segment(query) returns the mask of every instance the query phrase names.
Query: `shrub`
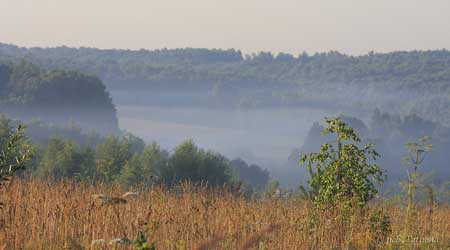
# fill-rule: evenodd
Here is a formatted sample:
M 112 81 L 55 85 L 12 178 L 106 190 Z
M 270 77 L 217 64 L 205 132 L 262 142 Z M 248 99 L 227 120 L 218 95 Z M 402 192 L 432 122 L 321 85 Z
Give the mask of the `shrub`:
M 311 198 L 317 205 L 335 205 L 342 202 L 346 205 L 351 206 L 355 203 L 362 207 L 379 192 L 374 184 L 383 182 L 383 171 L 376 164 L 371 162 L 376 160 L 379 155 L 373 148 L 373 144 L 368 144 L 360 148 L 361 139 L 356 134 L 352 128 L 338 118 L 326 118 L 327 127 L 323 132 L 324 135 L 331 134 L 335 135 L 336 141 L 322 144 L 320 152 L 302 155 L 300 161 L 302 164 L 306 163 L 308 171 L 311 177 L 308 182 L 310 189 L 308 193 L 303 187 L 304 194 Z

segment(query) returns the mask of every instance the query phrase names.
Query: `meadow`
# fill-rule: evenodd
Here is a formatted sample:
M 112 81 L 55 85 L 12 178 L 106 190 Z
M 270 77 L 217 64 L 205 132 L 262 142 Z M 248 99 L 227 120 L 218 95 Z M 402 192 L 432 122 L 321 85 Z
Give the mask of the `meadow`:
M 395 202 L 378 200 L 372 201 L 365 209 L 357 211 L 352 215 L 339 208 L 324 210 L 317 209 L 309 202 L 294 196 L 288 198 L 280 196 L 263 199 L 253 199 L 245 198 L 237 192 L 231 192 L 219 188 L 213 189 L 185 184 L 177 186 L 169 190 L 160 186 L 144 189 L 136 187 L 125 192 L 119 185 L 94 185 L 64 181 L 53 182 L 18 178 L 3 187 L 0 198 L 2 204 L 0 226 L 0 249 L 168 249 L 174 250 L 191 249 L 201 250 L 208 249 L 315 249 L 319 250 L 352 249 L 450 249 L 450 209 L 449 205 L 415 206 L 409 230 L 405 228 L 405 207 Z M 140 248 L 136 244 L 136 240 L 141 236 Z M 147 246 L 143 245 L 143 238 L 147 242 Z

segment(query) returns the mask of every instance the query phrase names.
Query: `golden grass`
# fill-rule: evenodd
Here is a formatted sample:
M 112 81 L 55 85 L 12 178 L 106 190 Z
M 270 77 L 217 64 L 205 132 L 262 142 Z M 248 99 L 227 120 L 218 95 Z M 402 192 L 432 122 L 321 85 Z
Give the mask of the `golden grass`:
M 450 249 L 450 208 L 446 206 L 436 207 L 431 215 L 428 209 L 420 208 L 412 222 L 413 230 L 404 234 L 405 208 L 381 202 L 370 205 L 369 210 L 350 219 L 338 210 L 317 212 L 306 201 L 286 200 L 256 200 L 250 201 L 225 192 L 209 191 L 204 188 L 193 188 L 186 185 L 178 187 L 174 192 L 168 192 L 160 187 L 147 192 L 140 190 L 139 194 L 129 193 L 122 197 L 123 190 L 116 186 L 93 186 L 76 184 L 69 182 L 48 183 L 34 180 L 28 181 L 17 179 L 1 192 L 0 201 L 4 203 L 1 214 L 0 229 L 0 249 L 82 249 L 115 249 L 108 243 L 114 239 L 118 241 L 128 239 L 134 240 L 140 231 L 145 231 L 149 242 L 155 242 L 156 249 L 196 249 L 200 250 L 213 249 L 294 249 L 315 249 L 319 250 L 340 249 Z M 382 238 L 369 231 L 369 219 L 371 212 L 381 207 L 391 217 L 392 232 Z M 133 245 L 117 244 L 117 249 L 133 249 Z M 106 198 L 98 198 L 100 193 Z

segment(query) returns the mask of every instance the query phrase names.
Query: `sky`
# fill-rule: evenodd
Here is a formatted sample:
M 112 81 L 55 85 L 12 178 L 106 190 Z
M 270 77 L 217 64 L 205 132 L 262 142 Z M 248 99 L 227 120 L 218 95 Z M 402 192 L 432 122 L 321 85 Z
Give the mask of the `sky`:
M 370 51 L 383 52 L 402 50 L 450 49 L 450 0 L 202 0 L 0 0 L 0 42 L 26 46 L 52 47 L 57 46 L 138 49 L 183 48 L 187 47 L 206 48 L 239 49 L 247 53 L 262 51 L 283 52 L 298 54 L 304 51 L 311 52 L 320 52 L 334 50 L 349 54 L 362 54 Z

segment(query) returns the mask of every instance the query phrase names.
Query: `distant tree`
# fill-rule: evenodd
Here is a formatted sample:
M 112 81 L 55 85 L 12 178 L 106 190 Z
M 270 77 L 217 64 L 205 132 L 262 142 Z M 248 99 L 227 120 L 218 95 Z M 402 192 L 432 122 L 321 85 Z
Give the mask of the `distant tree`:
M 310 152 L 318 148 L 320 148 L 321 144 L 328 141 L 333 140 L 333 136 L 331 134 L 323 135 L 323 131 L 325 128 L 318 122 L 314 122 L 307 135 L 302 147 L 301 146 L 300 152 L 304 153 L 306 152 Z M 369 130 L 363 121 L 354 117 L 345 115 L 339 115 L 339 119 L 346 123 L 348 126 L 353 128 L 354 130 L 361 138 L 368 139 L 369 135 Z M 295 161 L 298 162 L 298 155 Z M 292 155 L 291 158 L 295 158 Z
M 316 149 L 320 147 L 320 145 L 328 139 L 332 139 L 331 138 L 330 136 L 324 137 L 322 133 L 324 129 L 324 127 L 317 122 L 314 122 L 307 135 L 302 147 L 301 146 L 300 153 L 302 153 L 309 152 Z M 290 157 L 292 158 L 296 157 L 295 161 L 297 162 L 300 155 L 294 156 L 296 155 Z
M 418 135 L 421 137 L 426 137 L 427 134 L 432 134 L 435 130 L 437 126 L 434 122 L 426 120 L 422 118 L 418 115 L 415 113 L 411 113 L 403 118 L 403 121 L 401 125 L 401 129 L 406 137 L 411 138 L 411 137 L 415 137 Z
M 121 172 L 123 168 L 127 165 L 129 160 L 132 158 L 131 145 L 129 141 L 125 139 L 122 139 L 116 136 L 108 136 L 104 141 L 104 142 L 97 145 L 95 155 L 96 155 L 97 165 L 99 176 L 102 181 L 110 182 L 115 180 L 120 177 Z
M 161 179 L 167 176 L 170 179 L 169 159 L 169 155 L 167 151 L 160 148 L 156 143 L 152 143 L 145 148 L 142 153 L 135 153 L 129 162 L 128 161 L 122 170 L 119 178 L 119 182 L 124 186 L 128 186 L 139 183 L 148 186 L 157 182 Z
M 237 175 L 238 179 L 247 183 L 251 185 L 254 189 L 259 191 L 263 191 L 269 181 L 269 172 L 267 169 L 263 169 L 259 166 L 254 164 L 249 165 L 242 159 L 238 158 L 230 162 L 231 166 Z
M 176 147 L 170 159 L 169 165 L 163 177 L 165 181 L 171 185 L 183 181 L 190 181 L 195 184 L 199 184 L 202 182 L 207 183 L 212 186 L 218 186 L 227 183 L 231 177 L 231 171 L 229 161 L 223 156 L 217 153 L 200 149 L 194 144 L 192 140 L 187 140 Z
M 73 141 L 61 138 L 53 137 L 50 140 L 43 154 L 41 161 L 36 171 L 37 175 L 43 178 L 50 177 L 57 179 L 62 178 L 68 178 L 78 176 L 81 178 L 85 178 L 92 173 L 95 166 L 93 159 L 93 151 L 89 149 L 85 149 L 82 153 L 77 144 Z
M 368 139 L 369 135 L 369 129 L 363 121 L 355 117 L 345 115 L 341 115 L 340 114 L 339 119 L 346 123 L 349 127 L 353 128 L 354 132 L 357 133 L 360 138 L 364 139 Z
M 121 168 L 120 173 L 119 175 L 115 177 L 115 181 L 123 186 L 127 188 L 127 187 L 141 183 L 141 176 L 142 176 L 140 163 L 137 155 L 134 155 L 129 161 L 125 162 L 125 165 Z
M 259 63 L 271 63 L 274 59 L 274 57 L 272 53 L 270 52 L 260 52 L 258 53 L 253 55 L 252 60 Z
M 145 148 L 143 152 L 140 156 L 141 167 L 142 177 L 142 181 L 145 183 L 151 183 L 155 181 L 155 179 L 159 179 L 169 175 L 167 173 L 169 170 L 169 152 L 163 149 L 156 143 L 152 143 Z
M 143 139 L 134 135 L 130 133 L 128 133 L 124 135 L 124 139 L 127 140 L 130 145 L 130 149 L 132 153 L 142 153 L 145 148 L 145 143 Z
M 276 56 L 275 60 L 282 62 L 289 62 L 287 63 L 295 61 L 295 57 L 290 54 L 284 53 L 280 53 Z
M 97 173 L 95 155 L 95 150 L 88 145 L 86 145 L 80 150 L 81 160 L 80 165 L 75 174 L 75 176 L 77 176 L 79 180 L 88 181 L 96 180 L 98 178 Z

